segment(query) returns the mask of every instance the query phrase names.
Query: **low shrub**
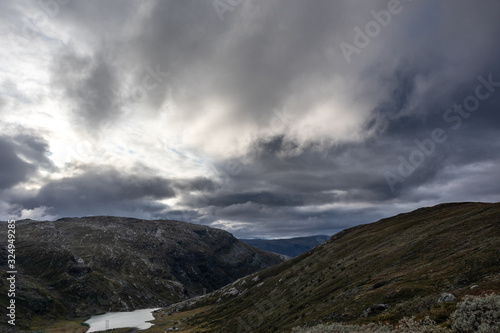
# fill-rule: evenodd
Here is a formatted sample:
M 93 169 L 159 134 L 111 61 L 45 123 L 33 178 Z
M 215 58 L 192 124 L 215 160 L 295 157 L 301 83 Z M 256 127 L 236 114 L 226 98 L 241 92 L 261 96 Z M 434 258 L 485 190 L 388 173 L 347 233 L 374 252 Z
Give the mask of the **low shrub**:
M 322 324 L 317 326 L 311 327 L 294 328 L 291 333 L 452 333 L 471 333 L 475 332 L 480 333 L 500 333 L 500 295 L 491 294 L 484 296 L 465 296 L 462 301 L 458 303 L 455 311 L 451 314 L 450 318 L 451 329 L 441 327 L 436 324 L 436 322 L 428 317 L 422 320 L 416 320 L 414 317 L 401 319 L 395 327 L 372 323 L 365 325 L 356 325 L 336 323 L 326 325 Z
M 456 311 L 451 315 L 452 327 L 456 332 L 461 333 L 477 332 L 482 333 L 496 333 L 500 332 L 500 295 L 491 294 L 484 296 L 466 296 L 462 301 L 458 303 Z

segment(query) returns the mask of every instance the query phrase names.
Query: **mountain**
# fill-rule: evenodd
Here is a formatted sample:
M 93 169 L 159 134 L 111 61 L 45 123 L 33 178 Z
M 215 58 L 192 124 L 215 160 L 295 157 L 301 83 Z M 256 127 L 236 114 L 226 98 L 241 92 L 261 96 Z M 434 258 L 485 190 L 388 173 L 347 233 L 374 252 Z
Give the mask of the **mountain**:
M 393 323 L 404 317 L 415 316 L 420 319 L 427 315 L 438 323 L 444 323 L 457 305 L 449 295 L 443 298 L 452 302 L 437 302 L 443 293 L 450 293 L 458 299 L 468 294 L 478 295 L 491 292 L 500 293 L 500 204 L 472 203 L 451 203 L 420 209 L 376 222 L 347 229 L 333 236 L 326 242 L 298 257 L 243 278 L 210 294 L 170 306 L 166 311 L 177 311 L 176 318 L 182 322 L 181 330 L 216 332 L 290 332 L 293 327 L 333 322 L 343 322 L 357 324 L 379 321 Z
M 322 235 L 315 235 L 317 236 L 300 237 L 285 239 L 265 240 L 267 239 L 239 239 L 244 243 L 265 251 L 282 254 L 291 257 L 295 257 L 301 254 L 310 250 L 314 247 L 322 243 L 327 240 L 330 236 Z
M 17 323 L 26 326 L 63 318 L 82 318 L 102 312 L 164 306 L 198 295 L 215 290 L 244 276 L 282 262 L 281 256 L 259 250 L 239 241 L 228 232 L 204 226 L 176 221 L 158 220 L 152 221 L 117 217 L 98 216 L 79 218 L 65 218 L 52 222 L 44 222 L 25 220 L 16 222 L 16 245 L 17 291 L 16 300 L 17 308 L 23 310 Z M 3 242 L 0 252 L 2 273 L 0 284 L 0 303 L 3 308 L 7 303 L 7 283 L 6 279 L 7 247 Z M 0 229 L 0 239 L 7 239 L 7 227 Z

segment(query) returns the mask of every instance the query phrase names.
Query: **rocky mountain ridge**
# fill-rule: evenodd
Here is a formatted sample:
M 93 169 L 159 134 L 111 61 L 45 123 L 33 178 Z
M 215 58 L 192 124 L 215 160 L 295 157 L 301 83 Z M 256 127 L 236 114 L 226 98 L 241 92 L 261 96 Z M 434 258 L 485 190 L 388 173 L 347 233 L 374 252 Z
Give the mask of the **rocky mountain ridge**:
M 104 312 L 164 306 L 198 295 L 213 291 L 244 276 L 282 262 L 280 256 L 259 250 L 239 241 L 226 231 L 184 222 L 161 220 L 150 221 L 137 219 L 103 216 L 77 218 L 65 218 L 52 222 L 25 220 L 16 222 L 16 255 L 18 275 L 18 306 L 24 310 L 19 323 L 26 326 L 34 325 L 38 322 L 63 318 L 78 318 Z M 0 303 L 6 304 L 6 267 L 2 267 Z M 0 265 L 5 266 L 7 255 L 6 245 L 2 244 Z M 6 228 L 1 228 L 0 237 L 6 239 Z

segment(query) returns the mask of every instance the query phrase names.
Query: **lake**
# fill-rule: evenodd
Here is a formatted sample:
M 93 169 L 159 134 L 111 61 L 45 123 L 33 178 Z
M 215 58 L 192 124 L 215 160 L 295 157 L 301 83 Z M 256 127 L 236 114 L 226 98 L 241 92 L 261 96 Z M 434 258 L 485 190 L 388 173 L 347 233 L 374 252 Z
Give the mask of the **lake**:
M 130 312 L 111 312 L 100 315 L 97 315 L 92 317 L 83 323 L 84 324 L 90 327 L 87 333 L 93 332 L 104 331 L 108 329 L 121 328 L 135 328 L 142 330 L 149 328 L 154 325 L 148 321 L 155 320 L 152 312 L 161 308 L 154 308 L 152 309 L 143 309 Z

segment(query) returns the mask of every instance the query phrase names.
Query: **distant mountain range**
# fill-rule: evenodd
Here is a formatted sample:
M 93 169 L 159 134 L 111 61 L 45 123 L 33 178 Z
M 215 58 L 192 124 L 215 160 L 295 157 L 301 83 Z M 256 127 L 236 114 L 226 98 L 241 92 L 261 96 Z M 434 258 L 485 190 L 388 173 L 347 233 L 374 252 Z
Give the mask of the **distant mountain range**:
M 417 320 L 428 316 L 437 323 L 444 325 L 456 307 L 455 297 L 460 299 L 467 295 L 483 295 L 487 293 L 500 293 L 500 203 L 452 203 L 423 208 L 376 222 L 347 229 L 334 235 L 326 242 L 295 258 L 238 280 L 210 294 L 173 305 L 164 311 L 181 311 L 176 318 L 182 322 L 181 331 L 195 332 L 290 332 L 293 327 L 315 326 L 320 323 L 341 322 L 355 324 L 374 322 L 396 323 L 404 317 L 416 316 Z
M 243 242 L 259 249 L 270 252 L 277 253 L 285 255 L 289 257 L 295 257 L 308 251 L 327 240 L 330 236 L 322 235 L 315 235 L 317 236 L 301 237 L 292 238 L 284 239 L 275 239 L 271 240 L 263 239 L 239 239 Z
M 81 218 L 65 218 L 52 222 L 25 220 L 16 222 L 16 268 L 18 272 L 16 302 L 19 313 L 17 327 L 31 327 L 52 321 L 71 318 L 84 318 L 97 313 L 164 306 L 198 295 L 213 291 L 244 276 L 282 262 L 281 256 L 254 248 L 238 240 L 226 231 L 189 223 L 162 220 L 152 221 L 117 217 L 98 216 Z M 7 305 L 7 246 L 5 241 L 0 249 L 0 305 L 4 310 Z M 7 227 L 0 229 L 0 239 L 7 240 Z

